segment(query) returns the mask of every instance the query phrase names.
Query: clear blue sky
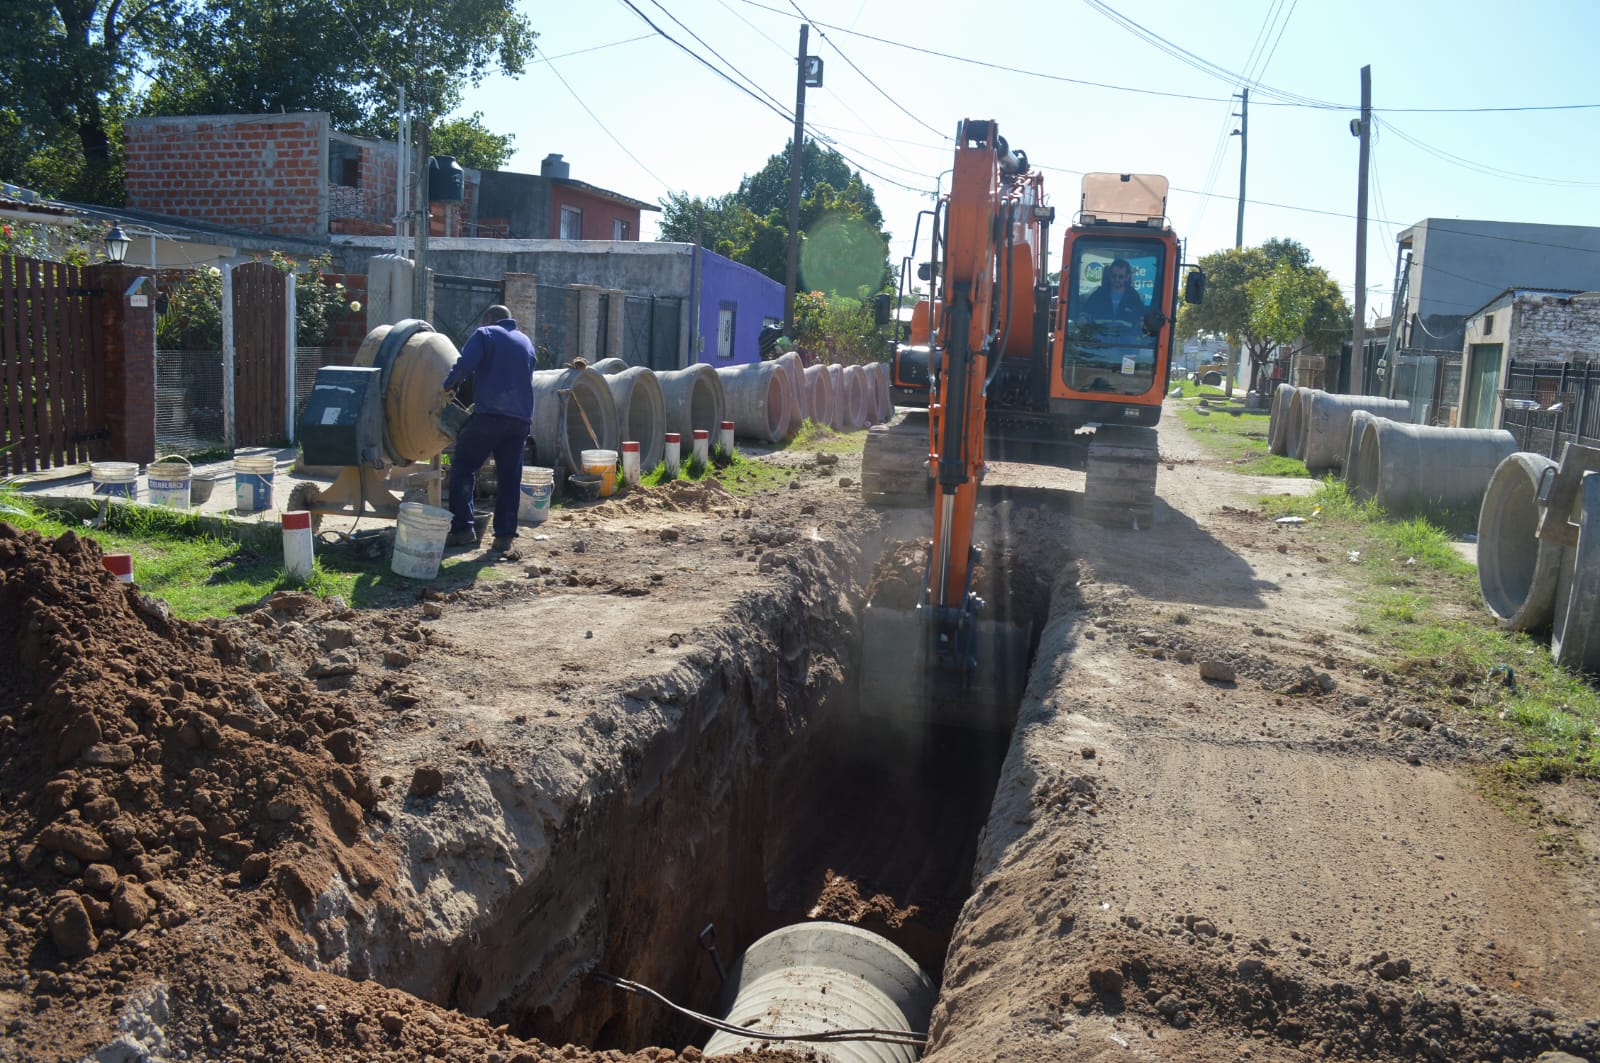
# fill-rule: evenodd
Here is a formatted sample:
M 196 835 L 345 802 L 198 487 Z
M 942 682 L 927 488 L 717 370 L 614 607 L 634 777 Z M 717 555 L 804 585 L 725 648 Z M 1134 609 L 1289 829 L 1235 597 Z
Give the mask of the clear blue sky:
M 1046 191 L 1063 221 L 1074 211 L 1083 170 L 1164 173 L 1174 186 L 1168 213 L 1193 258 L 1234 244 L 1240 161 L 1236 92 L 1250 86 L 1244 244 L 1281 236 L 1299 240 L 1353 297 L 1359 145 L 1348 124 L 1358 113 L 1360 67 L 1371 65 L 1376 118 L 1368 238 L 1369 318 L 1389 309 L 1398 231 L 1425 217 L 1600 225 L 1600 4 L 1590 0 L 1530 0 L 1517 6 L 1473 0 L 1215 0 L 1061 0 L 990 5 L 936 0 L 524 0 L 523 8 L 540 34 L 538 59 L 518 78 L 495 76 L 467 93 L 463 112 L 481 111 L 488 128 L 517 136 L 509 169 L 536 173 L 546 153 L 564 154 L 573 177 L 652 203 L 670 191 L 723 196 L 782 149 L 791 135 L 799 25 L 810 22 L 809 50 L 825 59 L 825 85 L 806 94 L 806 124 L 863 170 L 885 214 L 894 261 L 909 253 L 913 225 L 952 158 L 951 132 L 962 118 L 988 118 L 1046 174 Z M 646 215 L 642 237 L 655 238 L 654 215 Z

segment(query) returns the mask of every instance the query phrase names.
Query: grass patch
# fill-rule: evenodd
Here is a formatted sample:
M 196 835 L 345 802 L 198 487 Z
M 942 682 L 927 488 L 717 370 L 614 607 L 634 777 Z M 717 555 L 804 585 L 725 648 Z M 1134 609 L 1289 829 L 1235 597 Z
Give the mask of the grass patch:
M 1246 475 L 1304 478 L 1309 475 L 1303 463 L 1296 459 L 1270 453 L 1267 432 L 1269 414 L 1265 411 L 1252 411 L 1237 413 L 1201 413 L 1197 407 L 1181 403 L 1176 410 L 1185 427 L 1197 438 L 1208 453 L 1232 463 L 1237 471 Z
M 804 421 L 800 430 L 791 438 L 778 446 L 775 450 L 806 450 L 828 453 L 859 453 L 864 449 L 867 433 L 866 429 L 844 431 L 836 430 L 827 425 L 815 422 L 808 418 Z
M 714 478 L 733 495 L 744 497 L 764 491 L 786 487 L 795 475 L 793 471 L 745 455 L 736 449 L 731 455 L 715 447 L 709 462 L 700 462 L 692 458 L 682 463 L 676 477 L 670 475 L 664 462 L 659 464 L 652 470 L 641 475 L 640 486 L 645 489 L 659 487 L 675 479 L 691 482 L 700 482 Z
M 392 573 L 386 547 L 375 558 L 350 545 L 319 542 L 312 577 L 303 584 L 284 575 L 281 537 L 273 525 L 244 525 L 237 537 L 216 534 L 212 524 L 189 512 L 122 504 L 107 505 L 102 526 L 92 527 L 69 515 L 41 508 L 15 493 L 0 493 L 0 502 L 20 512 L 0 514 L 13 525 L 51 539 L 69 530 L 97 541 L 105 552 L 132 554 L 135 581 L 145 592 L 164 599 L 175 615 L 190 620 L 229 615 L 277 590 L 301 589 L 323 596 L 338 595 L 357 608 L 382 608 L 414 603 L 421 588 L 448 590 L 475 582 L 511 578 L 518 570 L 472 556 L 446 555 L 435 581 L 416 581 Z

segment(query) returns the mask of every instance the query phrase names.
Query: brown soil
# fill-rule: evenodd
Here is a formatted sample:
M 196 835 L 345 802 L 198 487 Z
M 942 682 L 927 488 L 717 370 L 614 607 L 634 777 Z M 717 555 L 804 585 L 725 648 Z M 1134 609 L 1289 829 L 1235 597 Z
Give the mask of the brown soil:
M 1113 532 L 1078 517 L 1081 474 L 997 463 L 984 498 L 985 594 L 1003 615 L 1040 618 L 1038 658 L 1009 749 L 968 742 L 923 753 L 912 801 L 901 809 L 860 780 L 902 783 L 911 754 L 891 743 L 832 749 L 818 812 L 779 818 L 790 791 L 759 790 L 764 778 L 804 778 L 808 731 L 847 700 L 851 640 L 866 585 L 919 587 L 921 554 L 891 545 L 927 535 L 925 513 L 863 513 L 849 462 L 794 455 L 798 487 L 749 500 L 685 483 L 556 514 L 525 546 L 518 577 L 375 614 L 286 594 L 239 618 L 189 625 L 101 571 L 92 541 L 0 533 L 0 1056 L 25 1060 L 100 1058 L 694 1059 L 697 1051 L 636 1047 L 635 1030 L 662 1028 L 657 1004 L 619 1004 L 584 979 L 599 968 L 644 981 L 681 960 L 708 911 L 717 914 L 723 959 L 778 921 L 808 917 L 857 922 L 903 943 L 942 984 L 930 1059 L 1533 1059 L 1543 1052 L 1600 1053 L 1600 889 L 1584 843 L 1600 836 L 1595 794 L 1571 783 L 1540 795 L 1561 852 L 1483 799 L 1471 773 L 1507 754 L 1487 677 L 1461 677 L 1457 706 L 1428 677 L 1384 674 L 1352 622 L 1351 587 L 1324 545 L 1261 518 L 1249 499 L 1284 483 L 1243 479 L 1194 452 L 1181 428 L 1167 425 L 1155 529 Z M 719 854 L 738 872 L 712 890 L 690 873 Z M 711 772 L 687 758 L 699 746 L 752 767 Z M 972 834 L 935 858 L 927 841 L 969 818 Z M 961 776 L 946 759 L 994 756 L 993 773 Z M 551 1047 L 538 1034 L 573 1029 L 586 1046 Z M 900 562 L 871 573 L 883 542 Z

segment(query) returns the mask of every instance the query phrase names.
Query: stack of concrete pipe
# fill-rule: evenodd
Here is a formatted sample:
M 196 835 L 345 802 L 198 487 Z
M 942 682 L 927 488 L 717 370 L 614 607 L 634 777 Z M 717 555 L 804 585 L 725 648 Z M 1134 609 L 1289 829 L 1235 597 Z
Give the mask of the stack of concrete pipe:
M 715 372 L 721 383 L 725 397 L 725 419 L 735 422 L 735 437 L 760 442 L 777 442 L 787 437 L 796 425 L 788 375 L 779 363 L 768 361 L 718 368 Z
M 1543 455 L 1518 452 L 1510 454 L 1496 469 L 1485 494 L 1478 521 L 1478 573 L 1484 603 L 1503 628 L 1532 632 L 1550 629 L 1552 654 L 1563 667 L 1586 673 L 1600 672 L 1600 475 L 1586 475 L 1573 511 L 1561 517 L 1579 526 L 1576 546 L 1537 536 L 1541 508 L 1537 499 L 1540 483 L 1553 476 L 1557 464 Z
M 1348 434 L 1345 443 L 1345 456 L 1341 467 L 1346 481 L 1350 480 L 1356 467 L 1360 445 L 1367 424 L 1376 419 L 1375 415 L 1365 410 L 1356 410 L 1351 415 Z
M 621 439 L 640 443 L 640 467 L 646 471 L 652 470 L 664 459 L 665 445 L 664 437 L 666 418 L 664 397 L 657 377 L 650 369 L 641 366 L 629 367 L 619 359 L 606 359 L 595 367 L 615 362 L 618 367 L 603 370 L 619 418 Z
M 860 365 L 851 364 L 842 367 L 841 374 L 846 394 L 846 422 L 844 427 L 848 429 L 857 429 L 866 427 L 869 422 L 868 412 L 869 393 L 865 372 Z
M 1359 410 L 1393 420 L 1410 419 L 1410 401 L 1362 395 L 1333 394 L 1309 388 L 1298 394 L 1302 400 L 1297 407 L 1292 407 L 1287 432 L 1290 436 L 1289 453 L 1303 461 L 1309 471 L 1319 473 L 1335 467 L 1343 468 L 1348 450 L 1352 415 Z M 1299 408 L 1301 415 L 1297 419 L 1293 415 L 1293 408 Z
M 893 406 L 890 388 L 890 366 L 882 361 L 873 365 L 874 372 L 875 390 L 877 401 L 877 410 L 876 423 L 886 423 L 893 418 Z
M 589 367 L 605 375 L 611 375 L 629 368 L 629 364 L 623 359 L 616 357 L 609 357 L 592 363 Z
M 803 379 L 808 401 L 808 417 L 817 424 L 831 426 L 837 422 L 836 399 L 833 388 L 833 379 L 825 365 L 813 365 L 803 369 Z
M 703 363 L 698 363 L 685 369 L 656 373 L 662 391 L 666 413 L 665 431 L 679 433 L 685 454 L 689 452 L 695 428 L 708 430 L 714 440 L 725 417 L 726 399 L 721 381 L 713 367 Z
M 1514 437 L 1508 431 L 1428 427 L 1375 418 L 1364 425 L 1356 458 L 1346 477 L 1351 490 L 1359 499 L 1375 499 L 1386 511 L 1398 514 L 1437 512 L 1453 509 L 1479 507 L 1495 468 L 1516 449 Z
M 834 398 L 834 415 L 829 425 L 836 430 L 849 428 L 849 403 L 843 375 L 843 367 L 831 362 L 825 368 L 831 380 L 831 387 Z
M 614 400 L 604 375 L 590 368 L 569 367 L 562 369 L 533 372 L 534 413 L 530 435 L 534 442 L 536 463 L 543 465 L 561 465 L 570 470 L 578 469 L 580 452 L 587 449 L 619 449 L 620 425 Z

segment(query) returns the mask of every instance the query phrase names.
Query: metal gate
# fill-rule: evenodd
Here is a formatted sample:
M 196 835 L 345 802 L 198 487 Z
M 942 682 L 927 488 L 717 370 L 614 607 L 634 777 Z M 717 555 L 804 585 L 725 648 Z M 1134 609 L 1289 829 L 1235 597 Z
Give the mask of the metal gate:
M 651 296 L 628 296 L 624 305 L 623 323 L 622 356 L 629 364 L 646 366 L 656 371 L 669 371 L 679 369 L 679 346 L 680 316 L 683 299 L 675 297 Z
M 233 267 L 232 280 L 234 447 L 276 445 L 287 440 L 288 398 L 287 274 L 269 263 L 253 262 Z
M 504 280 L 488 280 L 435 274 L 433 278 L 433 319 L 431 323 L 436 331 L 448 336 L 459 351 L 482 322 L 483 314 L 491 306 L 504 301 Z

